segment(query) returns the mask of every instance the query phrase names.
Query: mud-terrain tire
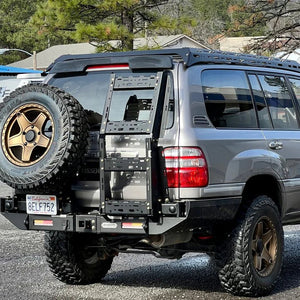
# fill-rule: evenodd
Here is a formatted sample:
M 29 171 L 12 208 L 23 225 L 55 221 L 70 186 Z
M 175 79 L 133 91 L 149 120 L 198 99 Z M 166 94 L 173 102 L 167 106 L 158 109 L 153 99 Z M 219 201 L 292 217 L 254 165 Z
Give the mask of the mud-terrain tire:
M 77 100 L 66 92 L 52 86 L 32 84 L 19 88 L 6 97 L 4 102 L 4 106 L 1 110 L 0 127 L 1 140 L 0 155 L 0 180 L 6 183 L 12 187 L 21 190 L 26 190 L 34 188 L 50 191 L 50 187 L 54 187 L 58 183 L 61 188 L 63 184 L 67 184 L 77 172 L 87 147 L 88 129 L 87 118 L 84 110 Z
M 45 234 L 45 242 L 44 246 L 46 251 L 47 261 L 51 271 L 57 279 L 68 284 L 86 284 L 98 282 L 105 276 L 111 267 L 113 256 L 107 256 L 100 251 L 99 248 L 94 247 L 90 248 L 86 247 L 95 244 L 94 235 L 60 232 L 50 232 Z
M 240 215 L 237 225 L 231 234 L 229 239 L 224 242 L 217 256 L 217 264 L 220 268 L 219 272 L 219 276 L 221 284 L 225 290 L 233 294 L 241 296 L 263 296 L 269 294 L 273 288 L 280 274 L 282 264 L 284 243 L 284 235 L 279 212 L 277 207 L 270 197 L 262 195 L 255 198 L 248 208 Z

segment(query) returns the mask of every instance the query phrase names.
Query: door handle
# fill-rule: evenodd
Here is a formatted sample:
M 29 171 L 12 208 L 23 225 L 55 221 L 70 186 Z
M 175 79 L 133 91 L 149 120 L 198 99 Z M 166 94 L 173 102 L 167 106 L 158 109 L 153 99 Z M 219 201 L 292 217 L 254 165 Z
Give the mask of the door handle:
M 269 148 L 276 150 L 279 150 L 283 148 L 283 143 L 278 141 L 271 141 L 269 144 Z

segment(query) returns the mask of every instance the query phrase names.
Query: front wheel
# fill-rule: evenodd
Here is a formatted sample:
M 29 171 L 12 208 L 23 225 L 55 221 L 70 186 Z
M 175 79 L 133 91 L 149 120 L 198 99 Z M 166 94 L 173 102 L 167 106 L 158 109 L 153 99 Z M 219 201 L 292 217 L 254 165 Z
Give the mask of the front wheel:
M 284 235 L 279 212 L 277 207 L 270 197 L 263 195 L 255 198 L 251 204 L 240 217 L 237 225 L 228 239 L 223 245 L 221 250 L 219 262 L 220 267 L 219 276 L 222 285 L 225 290 L 236 295 L 245 296 L 261 296 L 269 294 L 273 288 L 280 274 L 282 264 L 284 244 Z
M 50 232 L 45 234 L 45 247 L 47 259 L 50 269 L 56 278 L 68 284 L 87 284 L 100 281 L 106 274 L 111 267 L 113 259 L 113 255 L 110 255 L 102 249 L 97 247 L 97 243 L 96 236 L 91 234 L 84 234 L 60 232 Z

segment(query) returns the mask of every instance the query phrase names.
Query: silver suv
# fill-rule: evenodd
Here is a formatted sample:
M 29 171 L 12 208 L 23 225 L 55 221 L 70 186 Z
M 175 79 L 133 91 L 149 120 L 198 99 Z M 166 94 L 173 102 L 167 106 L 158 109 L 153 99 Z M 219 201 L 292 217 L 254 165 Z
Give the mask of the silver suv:
M 45 85 L 29 85 L 16 90 L 5 101 L 1 119 L 0 179 L 15 188 L 15 197 L 1 199 L 1 213 L 20 229 L 47 231 L 45 248 L 51 270 L 61 281 L 71 284 L 95 282 L 103 278 L 110 268 L 114 257 L 120 252 L 136 251 L 150 253 L 167 258 L 179 258 L 187 252 L 207 252 L 216 260 L 221 284 L 228 292 L 239 295 L 261 296 L 270 293 L 280 273 L 284 246 L 283 225 L 299 223 L 300 219 L 300 156 L 298 147 L 300 142 L 300 67 L 299 63 L 255 56 L 186 48 L 151 51 L 62 56 L 49 67 Z

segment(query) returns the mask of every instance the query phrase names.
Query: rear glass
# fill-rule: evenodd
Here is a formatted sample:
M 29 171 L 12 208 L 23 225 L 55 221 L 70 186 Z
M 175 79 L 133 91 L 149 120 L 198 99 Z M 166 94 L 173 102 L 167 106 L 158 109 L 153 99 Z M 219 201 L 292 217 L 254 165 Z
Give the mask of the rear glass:
M 64 90 L 69 93 L 79 101 L 84 108 L 88 110 L 92 110 L 102 115 L 106 96 L 108 91 L 110 79 L 111 74 L 102 72 L 90 72 L 90 73 L 74 76 L 69 75 L 66 77 L 61 76 L 55 77 L 50 80 L 48 84 L 55 86 Z
M 153 89 L 142 89 L 140 90 L 130 90 L 114 91 L 112 97 L 112 101 L 110 109 L 109 118 L 110 121 L 119 121 L 123 120 L 126 121 L 143 121 L 149 119 L 153 95 Z
M 149 120 L 153 106 L 153 100 L 156 96 L 157 90 L 157 74 L 152 72 L 145 72 L 133 73 L 126 71 L 118 71 L 115 75 L 115 83 L 113 91 L 110 91 L 111 83 L 111 76 L 115 73 L 102 71 L 100 72 L 90 72 L 78 75 L 79 74 L 55 75 L 47 84 L 55 86 L 69 93 L 77 99 L 85 109 L 94 111 L 102 116 L 107 97 L 111 97 L 109 112 L 108 121 L 145 121 Z M 171 76 L 169 76 L 170 86 L 167 120 L 165 126 L 168 128 L 172 127 L 174 116 L 174 103 L 173 82 Z M 121 86 L 119 81 L 122 81 Z

